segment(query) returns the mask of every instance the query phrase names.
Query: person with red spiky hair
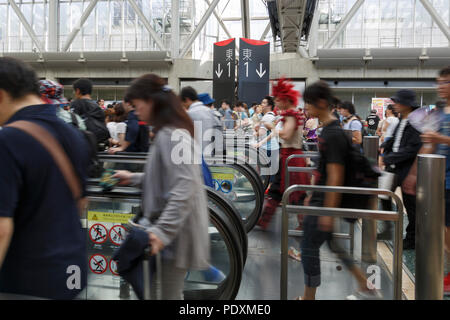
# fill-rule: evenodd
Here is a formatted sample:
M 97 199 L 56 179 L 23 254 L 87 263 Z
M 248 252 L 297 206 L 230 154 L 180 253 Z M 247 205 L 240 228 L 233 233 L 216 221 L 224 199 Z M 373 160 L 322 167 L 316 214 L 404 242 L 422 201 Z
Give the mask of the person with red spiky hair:
M 277 126 L 270 135 L 256 145 L 258 147 L 264 144 L 268 140 L 275 136 L 279 137 L 281 146 L 279 160 L 279 169 L 271 186 L 268 193 L 268 197 L 265 201 L 262 216 L 258 222 L 258 226 L 266 230 L 281 200 L 285 189 L 285 162 L 288 157 L 294 154 L 302 154 L 302 138 L 305 118 L 303 112 L 297 109 L 298 100 L 301 94 L 294 89 L 292 82 L 282 77 L 277 84 L 274 84 L 272 94 L 275 101 L 275 106 L 279 109 L 280 113 L 281 119 Z M 291 184 L 310 184 L 307 173 L 291 173 L 289 177 Z M 305 192 L 297 192 L 292 194 L 289 200 L 294 203 L 300 203 L 305 196 Z M 301 158 L 290 159 L 289 166 L 306 167 L 305 159 Z M 300 224 L 302 219 L 299 219 Z

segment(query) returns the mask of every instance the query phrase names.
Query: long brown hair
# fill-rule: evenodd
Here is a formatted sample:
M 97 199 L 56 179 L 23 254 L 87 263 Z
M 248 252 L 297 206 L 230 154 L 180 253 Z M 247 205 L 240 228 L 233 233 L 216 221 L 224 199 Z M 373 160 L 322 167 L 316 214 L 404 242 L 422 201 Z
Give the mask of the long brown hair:
M 127 118 L 128 115 L 123 104 L 124 103 L 119 103 L 114 106 L 114 121 L 117 122 L 124 122 Z
M 192 121 L 189 116 L 183 108 L 179 100 L 172 90 L 165 87 L 165 81 L 157 75 L 151 74 L 146 74 L 135 80 L 131 84 L 126 93 L 126 99 L 129 101 L 136 99 L 153 102 L 153 109 L 152 113 L 154 132 L 156 132 L 166 126 L 173 126 L 176 128 L 185 129 L 194 137 L 194 126 Z

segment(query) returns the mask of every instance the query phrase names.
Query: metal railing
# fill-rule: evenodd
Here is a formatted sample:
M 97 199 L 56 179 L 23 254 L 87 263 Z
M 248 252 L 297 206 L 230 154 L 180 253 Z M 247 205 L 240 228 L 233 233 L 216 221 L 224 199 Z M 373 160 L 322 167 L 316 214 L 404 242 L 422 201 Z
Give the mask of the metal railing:
M 395 224 L 394 245 L 393 282 L 394 300 L 401 300 L 402 294 L 402 253 L 403 245 L 402 241 L 403 225 L 403 205 L 399 197 L 393 192 L 388 190 L 368 188 L 342 187 L 299 185 L 293 185 L 284 192 L 282 200 L 282 221 L 281 244 L 281 261 L 280 284 L 280 300 L 287 300 L 288 288 L 288 232 L 289 214 L 296 214 L 300 213 L 313 216 L 328 216 L 346 218 L 361 218 L 375 220 L 393 221 Z M 375 195 L 385 195 L 390 197 L 395 201 L 396 205 L 397 211 L 387 211 L 360 209 L 336 208 L 315 207 L 307 206 L 289 205 L 288 201 L 290 194 L 297 191 L 334 192 L 352 194 Z
M 290 185 L 290 179 L 289 174 L 292 172 L 301 172 L 310 174 L 312 176 L 313 172 L 318 169 L 315 167 L 288 167 L 289 163 L 292 159 L 299 158 L 319 158 L 319 152 L 305 152 L 302 154 L 295 154 L 290 156 L 286 159 L 285 166 L 285 191 Z M 349 234 L 343 233 L 333 233 L 333 236 L 337 238 L 346 239 L 350 241 L 350 251 L 353 256 L 354 250 L 354 225 L 350 224 Z M 303 231 L 293 230 L 288 231 L 289 236 L 301 237 L 304 235 Z

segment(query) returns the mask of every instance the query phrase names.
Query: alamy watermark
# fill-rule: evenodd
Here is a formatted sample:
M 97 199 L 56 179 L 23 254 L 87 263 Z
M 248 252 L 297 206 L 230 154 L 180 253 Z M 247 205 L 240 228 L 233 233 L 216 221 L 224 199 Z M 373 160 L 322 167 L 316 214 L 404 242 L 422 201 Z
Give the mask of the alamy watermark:
M 233 134 L 228 134 L 219 129 L 211 128 L 203 130 L 202 121 L 194 121 L 194 140 L 186 130 L 180 129 L 175 130 L 172 134 L 171 139 L 175 144 L 171 154 L 171 159 L 175 165 L 184 164 L 202 164 L 202 156 L 207 164 L 235 164 L 248 164 L 252 166 L 257 166 L 260 170 L 260 175 L 267 176 L 273 175 L 277 173 L 279 168 L 279 152 L 278 145 L 274 146 L 270 142 L 263 144 L 258 150 L 251 145 L 257 143 L 256 139 L 245 135 Z

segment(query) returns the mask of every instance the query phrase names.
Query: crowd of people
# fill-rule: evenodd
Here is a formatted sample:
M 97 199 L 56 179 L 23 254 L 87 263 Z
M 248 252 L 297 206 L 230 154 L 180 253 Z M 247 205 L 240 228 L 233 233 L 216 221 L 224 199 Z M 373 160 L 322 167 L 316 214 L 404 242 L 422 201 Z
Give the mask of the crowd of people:
M 182 299 L 184 279 L 189 270 L 200 270 L 221 276 L 220 272 L 210 265 L 207 200 L 203 186 L 210 184 L 207 166 L 202 158 L 218 152 L 209 148 L 218 136 L 195 134 L 199 132 L 221 132 L 230 130 L 253 137 L 252 145 L 279 164 L 279 170 L 271 177 L 261 218 L 258 222 L 259 229 L 267 230 L 279 205 L 286 187 L 284 163 L 288 157 L 316 150 L 320 156 L 313 176 L 298 171 L 290 174 L 290 184 L 313 184 L 331 186 L 347 186 L 357 168 L 353 159 L 362 155 L 364 135 L 380 136 L 380 165 L 396 177 L 390 187 L 393 191 L 400 186 L 409 222 L 403 246 L 405 250 L 414 249 L 417 169 L 416 154 L 437 152 L 447 156 L 445 242 L 448 263 L 450 248 L 450 67 L 443 69 L 437 79 L 440 97 L 446 101 L 435 112 L 440 114 L 439 128 L 434 132 L 416 127 L 411 115 L 419 108 L 414 91 L 400 89 L 392 98 L 393 104 L 387 107 L 383 122 L 374 112 L 364 121 L 358 116 L 352 103 L 339 101 L 325 82 L 317 82 L 307 87 L 303 93 L 304 109 L 297 108 L 300 94 L 289 80 L 282 78 L 273 85 L 272 93 L 250 107 L 239 101 L 233 106 L 225 99 L 217 109 L 209 94 L 198 94 L 193 87 L 183 87 L 178 95 L 159 77 L 153 74 L 143 75 L 131 83 L 122 101 L 105 108 L 103 100 L 93 101 L 92 96 L 93 83 L 86 78 L 73 82 L 74 99 L 69 102 L 64 96 L 63 86 L 54 81 L 39 80 L 31 66 L 12 58 L 0 58 L 0 191 L 0 292 L 20 294 L 57 299 L 70 299 L 78 297 L 87 284 L 86 238 L 80 222 L 80 212 L 86 209 L 86 186 L 91 155 L 106 150 L 111 154 L 119 152 L 146 152 L 151 147 L 144 174 L 118 170 L 114 176 L 123 185 L 141 186 L 142 190 L 142 219 L 139 223 L 148 227 L 134 239 L 150 244 L 152 254 L 162 253 L 162 299 Z M 290 256 L 303 264 L 305 291 L 299 299 L 315 299 L 317 288 L 321 285 L 320 248 L 325 241 L 356 278 L 360 289 L 349 299 L 371 299 L 379 297 L 379 291 L 367 286 L 366 276 L 333 238 L 334 218 L 298 215 L 298 229 L 305 231 L 299 249 L 291 248 Z M 316 193 L 296 192 L 288 199 L 293 203 L 325 207 L 341 207 L 346 199 L 338 193 Z M 174 160 L 181 148 L 183 160 L 195 158 L 190 153 L 201 151 L 200 163 Z M 306 167 L 312 163 L 308 158 L 295 158 L 289 166 Z M 77 269 L 81 277 L 69 286 L 68 276 Z M 28 130 L 31 126 L 50 139 L 46 142 Z M 445 290 L 450 291 L 450 272 L 445 278 Z M 392 201 L 383 201 L 383 208 L 389 210 Z M 389 223 L 380 238 L 389 236 Z

